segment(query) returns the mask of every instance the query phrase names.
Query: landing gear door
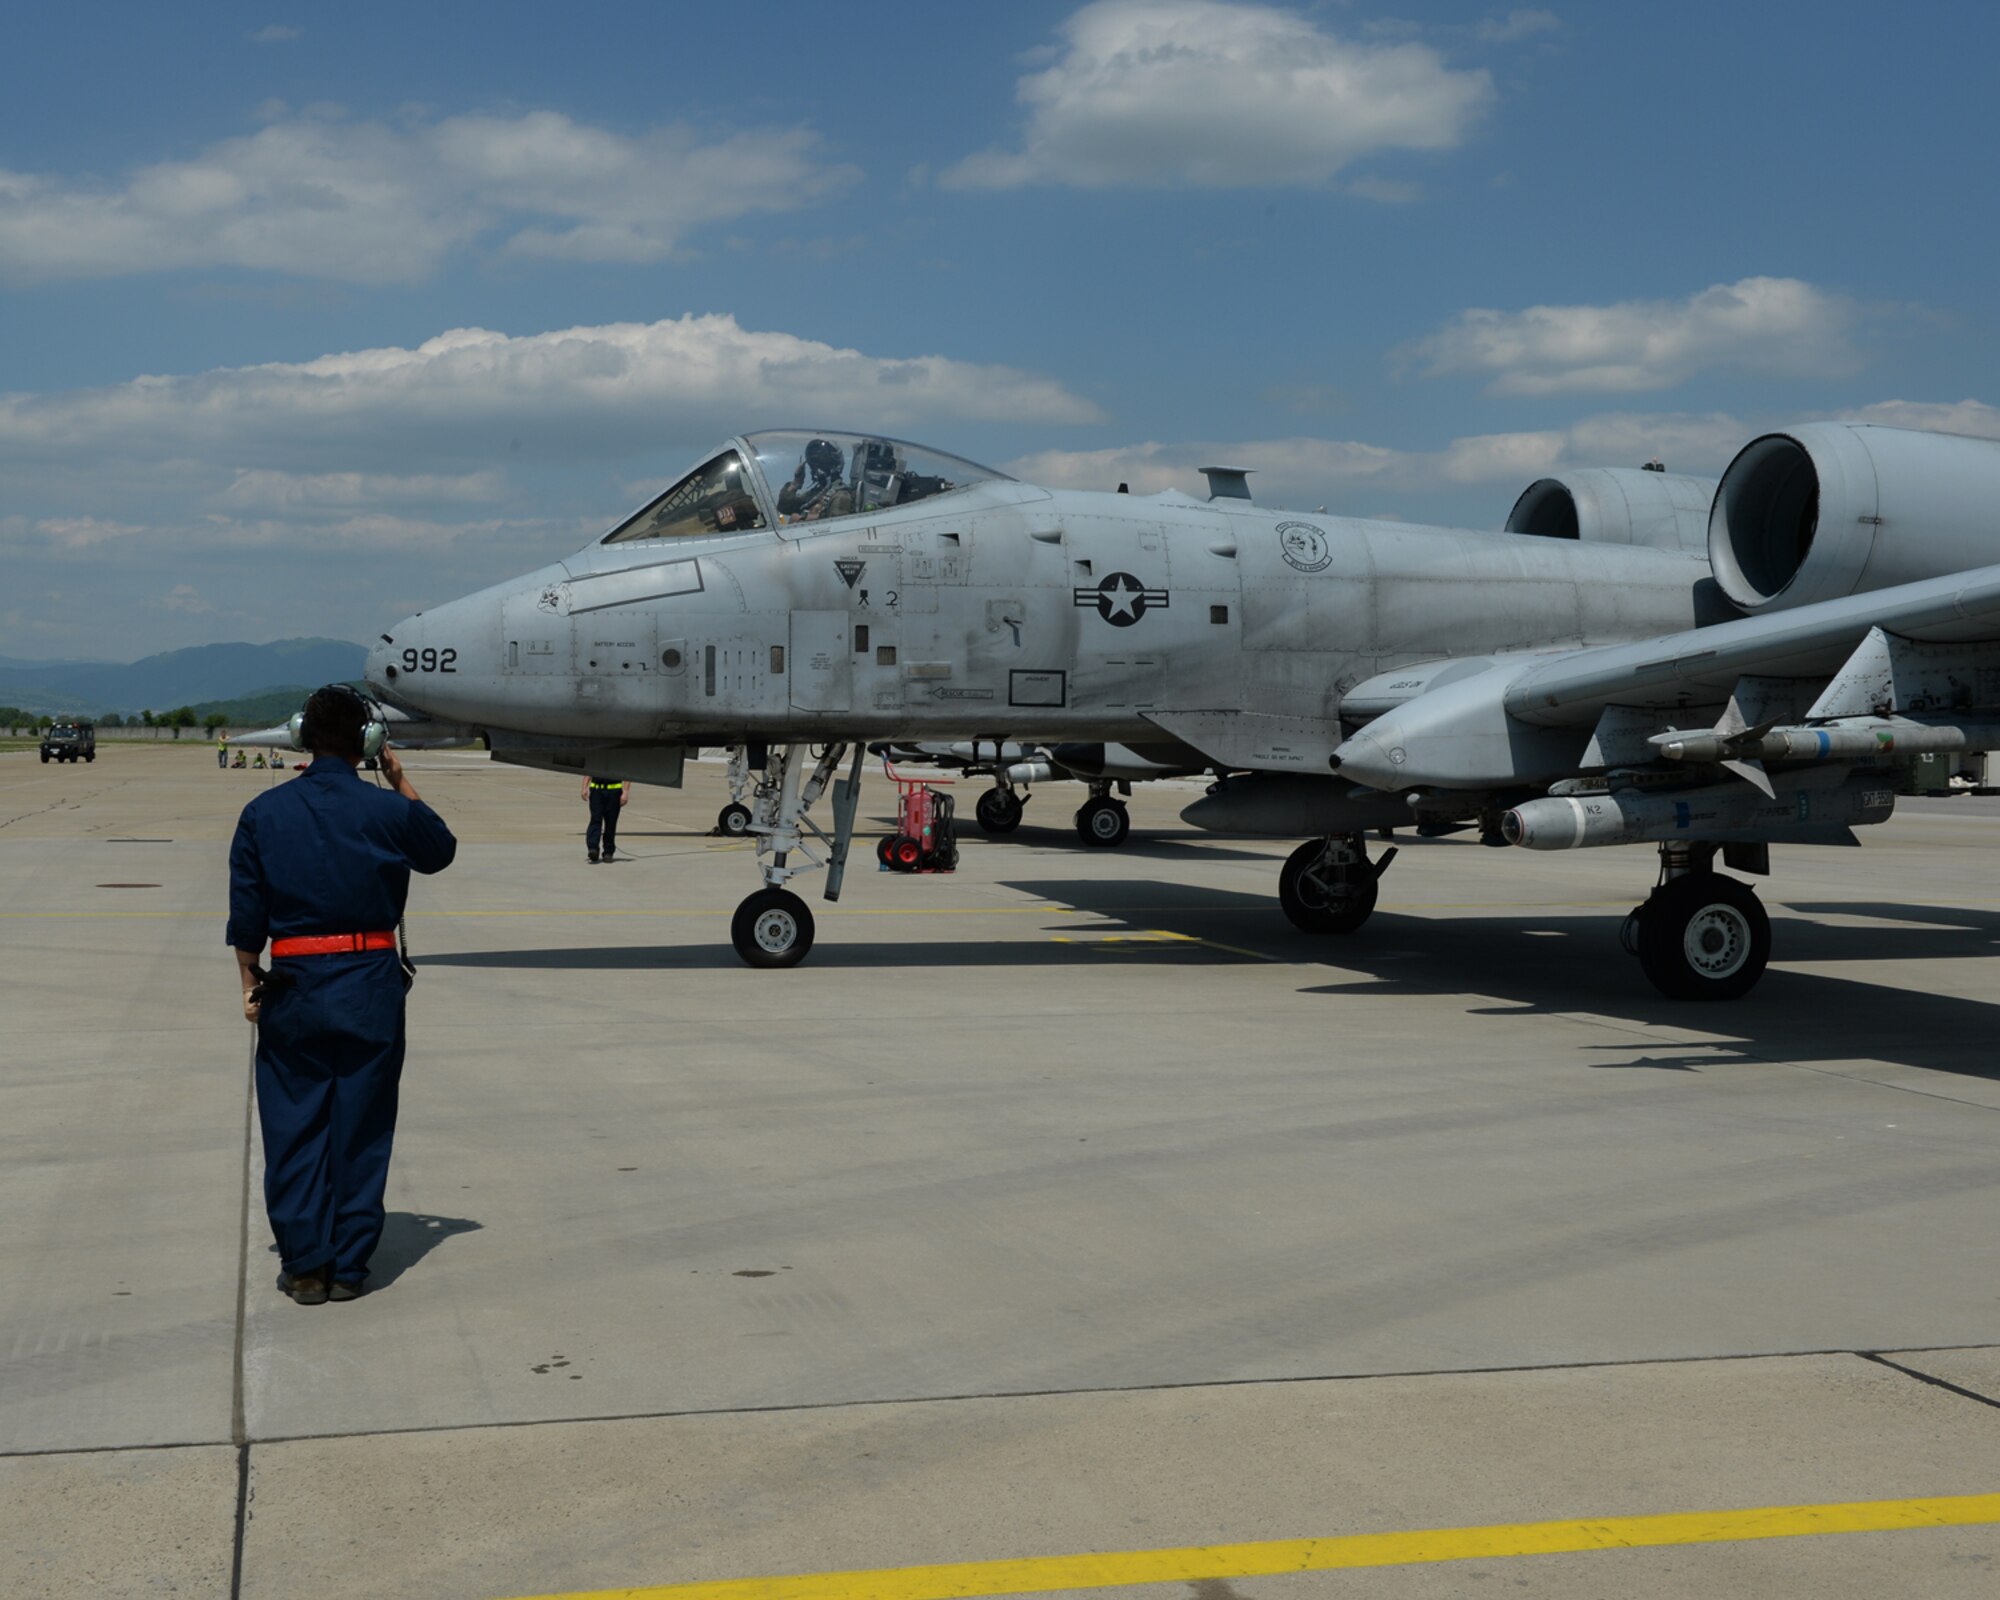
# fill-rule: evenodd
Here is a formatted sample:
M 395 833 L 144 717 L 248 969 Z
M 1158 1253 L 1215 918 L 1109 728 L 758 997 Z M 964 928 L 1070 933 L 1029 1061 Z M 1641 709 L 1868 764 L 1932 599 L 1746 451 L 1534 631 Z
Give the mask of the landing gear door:
M 851 615 L 845 611 L 791 611 L 789 678 L 792 707 L 805 711 L 848 711 L 851 705 L 852 656 L 850 647 Z

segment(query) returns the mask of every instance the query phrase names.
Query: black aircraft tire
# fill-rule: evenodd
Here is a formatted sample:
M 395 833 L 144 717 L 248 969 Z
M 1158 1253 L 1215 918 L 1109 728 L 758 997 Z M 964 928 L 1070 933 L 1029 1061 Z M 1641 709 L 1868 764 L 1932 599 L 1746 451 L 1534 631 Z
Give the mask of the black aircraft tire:
M 716 829 L 718 834 L 731 837 L 741 837 L 748 833 L 753 819 L 750 809 L 741 803 L 729 803 L 718 814 Z
M 1757 984 L 1768 962 L 1772 945 L 1769 919 L 1754 891 L 1739 880 L 1710 871 L 1678 877 L 1656 890 L 1636 922 L 1636 939 L 1642 970 L 1658 990 L 1671 999 L 1728 1000 L 1741 997 Z
M 1123 844 L 1129 833 L 1130 825 L 1128 810 L 1122 803 L 1108 798 L 1099 798 L 1088 802 L 1077 812 L 1075 822 L 1077 833 L 1085 844 L 1098 848 L 1115 848 Z
M 1379 886 L 1373 871 L 1365 861 L 1327 869 L 1331 876 L 1307 876 L 1324 851 L 1324 841 L 1315 839 L 1300 845 L 1287 860 L 1280 874 L 1279 897 L 1285 916 L 1301 931 L 1316 934 L 1346 934 L 1361 928 L 1376 908 Z
M 752 967 L 767 969 L 787 968 L 798 964 L 812 948 L 815 935 L 814 918 L 805 902 L 787 889 L 767 887 L 747 897 L 737 908 L 731 923 L 732 944 L 743 961 Z
M 976 802 L 975 818 L 982 831 L 990 835 L 1003 835 L 1016 831 L 1022 820 L 1024 806 L 1021 798 L 1006 790 L 994 788 L 983 793 Z

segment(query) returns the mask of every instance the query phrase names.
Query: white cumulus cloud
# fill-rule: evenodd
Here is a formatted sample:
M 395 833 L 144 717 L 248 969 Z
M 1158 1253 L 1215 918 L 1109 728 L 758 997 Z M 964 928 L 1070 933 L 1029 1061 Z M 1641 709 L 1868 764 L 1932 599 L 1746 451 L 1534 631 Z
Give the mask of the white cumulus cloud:
M 470 115 L 395 125 L 323 113 L 284 111 L 254 134 L 217 142 L 188 158 L 147 165 L 110 184 L 0 169 L 0 279 L 20 283 L 187 268 L 244 267 L 360 284 L 418 281 L 434 273 L 453 250 L 491 243 L 505 255 L 645 263 L 667 258 L 691 229 L 753 213 L 791 211 L 846 188 L 858 175 L 853 168 L 820 160 L 817 135 L 803 128 L 750 128 L 719 138 L 679 125 L 628 136 L 543 110 L 510 117 Z
M 1016 96 L 1028 113 L 1020 148 L 972 154 L 940 175 L 941 185 L 958 188 L 1008 188 L 1031 184 L 1248 186 L 1322 184 L 1359 158 L 1381 150 L 1440 150 L 1458 145 L 1494 95 L 1485 70 L 1453 70 L 1427 44 L 1348 42 L 1323 31 L 1304 15 L 1272 6 L 1204 0 L 1096 0 L 1061 25 L 1063 46 L 1052 64 L 1019 80 Z
M 690 315 L 658 323 L 588 326 L 522 336 L 471 328 L 450 330 L 414 348 L 389 347 L 181 376 L 145 376 L 110 388 L 45 395 L 0 395 L 0 464 L 100 458 L 112 449 L 124 460 L 210 461 L 220 475 L 239 469 L 306 474 L 322 495 L 346 480 L 324 474 L 438 472 L 442 464 L 507 455 L 543 461 L 604 460 L 654 448 L 669 438 L 719 439 L 742 428 L 809 418 L 889 430 L 921 429 L 940 419 L 1086 424 L 1100 419 L 1097 407 L 1054 380 L 1008 367 L 961 362 L 941 355 L 879 356 L 782 333 L 744 329 L 729 315 Z M 268 499 L 281 486 L 257 477 L 239 492 Z M 441 480 L 428 476 L 422 498 L 435 498 Z
M 1535 306 L 1519 312 L 1468 309 L 1436 332 L 1401 349 L 1397 358 L 1429 375 L 1467 374 L 1488 378 L 1487 393 L 1498 395 L 1642 392 L 1670 387 L 1705 369 L 1726 367 L 1777 377 L 1836 377 L 1857 371 L 1862 362 L 1850 339 L 1858 314 L 1853 302 L 1796 278 L 1754 277 L 1709 287 L 1683 300 L 1628 301 L 1601 306 Z
M 1249 468 L 1253 494 L 1260 503 L 1293 508 L 1325 502 L 1336 511 L 1389 505 L 1397 498 L 1492 486 L 1511 493 L 1552 472 L 1587 466 L 1637 466 L 1659 456 L 1675 471 L 1716 476 L 1757 427 L 1722 413 L 1613 414 L 1592 415 L 1560 428 L 1463 436 L 1428 449 L 1399 449 L 1361 441 L 1307 437 L 1179 443 L 1152 442 L 1085 452 L 1047 451 L 1014 460 L 1005 470 L 1028 481 L 1059 487 L 1110 489 L 1123 480 L 1139 495 L 1175 488 L 1201 497 L 1207 493 L 1199 468 L 1220 463 Z
M 1958 402 L 1918 402 L 1893 400 L 1875 403 L 1841 414 L 1845 419 L 1886 426 L 2000 439 L 2000 408 L 1969 398 Z

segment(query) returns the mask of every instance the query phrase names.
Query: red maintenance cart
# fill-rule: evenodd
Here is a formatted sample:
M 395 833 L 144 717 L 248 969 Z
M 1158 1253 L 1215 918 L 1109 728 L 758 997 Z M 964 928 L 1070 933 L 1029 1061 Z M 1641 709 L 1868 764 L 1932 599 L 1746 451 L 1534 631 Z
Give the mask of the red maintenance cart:
M 953 798 L 940 791 L 952 781 L 903 778 L 885 756 L 884 773 L 898 789 L 898 832 L 877 842 L 877 857 L 884 869 L 908 873 L 938 873 L 954 871 L 958 861 L 953 822 L 955 807 Z

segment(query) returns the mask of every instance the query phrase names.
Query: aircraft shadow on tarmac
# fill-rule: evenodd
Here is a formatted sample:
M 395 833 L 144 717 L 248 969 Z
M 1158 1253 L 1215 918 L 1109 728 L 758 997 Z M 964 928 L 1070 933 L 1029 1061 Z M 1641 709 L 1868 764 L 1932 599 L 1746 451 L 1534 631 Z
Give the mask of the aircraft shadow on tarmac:
M 1896 903 L 1779 902 L 1774 911 L 1778 962 L 1856 964 L 1853 978 L 1772 968 L 1748 998 L 1722 1005 L 1670 1000 L 1656 993 L 1618 941 L 1622 915 L 1466 915 L 1429 920 L 1382 910 L 1355 936 L 1312 937 L 1292 931 L 1269 897 L 1130 880 L 1011 881 L 1006 887 L 1141 928 L 1215 941 L 1291 962 L 1320 962 L 1376 981 L 1307 988 L 1302 993 L 1365 999 L 1462 994 L 1505 1002 L 1480 1012 L 1498 1019 L 1577 1012 L 1718 1035 L 1716 1045 L 1663 1054 L 1606 1047 L 1629 1058 L 1594 1065 L 1695 1071 L 1741 1059 L 1797 1062 L 1874 1060 L 2000 1081 L 1992 1040 L 2000 1026 L 2000 1004 L 1867 982 L 1865 963 L 1989 958 L 2000 953 L 2000 914 Z M 1813 920 L 1818 915 L 1880 919 L 1871 926 L 1839 926 Z
M 376 1294 L 391 1285 L 449 1237 L 482 1229 L 483 1225 L 476 1220 L 390 1210 L 386 1216 L 383 1234 L 370 1264 L 369 1291 Z M 277 1245 L 269 1246 L 269 1252 L 276 1255 Z
M 1212 842 L 1213 836 L 1191 829 L 1183 836 L 1148 831 L 1131 833 L 1111 854 L 1117 857 L 1176 862 L 1251 861 L 1281 861 L 1283 852 L 1248 850 Z M 989 842 L 1002 849 L 1018 845 L 1060 849 L 1070 854 L 1091 849 L 1079 842 L 1073 827 L 1023 825 L 1014 833 Z M 981 840 L 976 830 L 958 829 L 960 840 Z
M 1622 915 L 1503 914 L 1421 918 L 1380 910 L 1357 936 L 1312 937 L 1292 930 L 1270 896 L 1140 879 L 1003 880 L 1008 889 L 1105 920 L 1089 928 L 1021 919 L 1024 937 L 938 942 L 848 940 L 829 925 L 809 960 L 814 968 L 1007 968 L 1243 965 L 1265 961 L 1315 963 L 1375 980 L 1307 988 L 1303 992 L 1358 1000 L 1459 994 L 1501 1002 L 1473 1011 L 1500 1019 L 1576 1012 L 1713 1034 L 1717 1043 L 1661 1054 L 1614 1046 L 1601 1066 L 1693 1071 L 1739 1059 L 1804 1062 L 1870 1059 L 2000 1081 L 1991 1041 L 2000 1028 L 2000 1004 L 1868 982 L 1869 963 L 1941 961 L 2000 955 L 2000 913 L 1888 903 L 1778 902 L 1775 917 L 1779 963 L 1852 964 L 1853 977 L 1800 972 L 1774 966 L 1750 997 L 1724 1005 L 1674 1001 L 1657 994 L 1618 942 Z M 499 970 L 728 970 L 740 965 L 726 942 L 445 952 L 425 956 L 425 966 Z M 1835 915 L 1874 923 L 1841 927 L 1814 918 Z

